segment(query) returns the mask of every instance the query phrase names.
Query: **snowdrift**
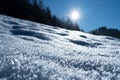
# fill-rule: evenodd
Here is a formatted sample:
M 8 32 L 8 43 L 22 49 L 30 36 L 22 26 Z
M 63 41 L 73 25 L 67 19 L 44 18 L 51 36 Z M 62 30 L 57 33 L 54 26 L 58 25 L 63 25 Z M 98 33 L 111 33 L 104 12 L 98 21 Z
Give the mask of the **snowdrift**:
M 97 36 L 86 33 L 76 31 L 72 31 L 60 28 L 37 23 L 28 21 L 26 20 L 22 20 L 6 16 L 0 15 L 0 80 L 120 80 L 120 41 L 119 39 L 106 36 Z

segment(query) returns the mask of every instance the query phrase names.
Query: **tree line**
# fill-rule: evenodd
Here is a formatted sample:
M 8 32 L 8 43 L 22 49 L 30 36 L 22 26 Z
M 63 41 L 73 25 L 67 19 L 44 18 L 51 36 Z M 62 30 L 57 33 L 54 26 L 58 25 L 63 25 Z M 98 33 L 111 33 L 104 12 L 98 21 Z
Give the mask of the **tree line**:
M 45 7 L 42 0 L 39 0 L 39 3 L 38 0 L 33 0 L 32 4 L 31 2 L 30 4 L 29 0 L 0 0 L 0 13 L 3 14 L 11 16 L 18 18 L 24 19 L 37 22 L 49 25 L 56 26 L 63 28 L 65 28 L 71 30 L 80 30 L 78 25 L 77 23 L 73 23 L 69 18 L 66 20 L 62 20 L 57 17 L 58 16 L 52 15 L 50 8 L 49 10 L 49 7 Z
M 120 39 L 120 30 L 116 29 L 108 28 L 104 26 L 101 27 L 97 28 L 99 29 L 96 29 L 89 32 L 96 35 L 103 35 L 108 36 L 115 37 Z

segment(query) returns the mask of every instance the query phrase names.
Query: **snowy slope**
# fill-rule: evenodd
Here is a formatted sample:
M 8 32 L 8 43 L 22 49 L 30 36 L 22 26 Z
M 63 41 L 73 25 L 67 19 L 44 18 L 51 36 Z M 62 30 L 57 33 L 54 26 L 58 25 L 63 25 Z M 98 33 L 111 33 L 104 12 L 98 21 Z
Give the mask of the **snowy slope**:
M 120 80 L 120 40 L 118 39 L 106 36 L 97 36 L 86 33 L 76 31 L 72 31 L 42 24 L 40 24 L 24 20 L 17 19 L 10 17 L 0 15 L 0 80 Z

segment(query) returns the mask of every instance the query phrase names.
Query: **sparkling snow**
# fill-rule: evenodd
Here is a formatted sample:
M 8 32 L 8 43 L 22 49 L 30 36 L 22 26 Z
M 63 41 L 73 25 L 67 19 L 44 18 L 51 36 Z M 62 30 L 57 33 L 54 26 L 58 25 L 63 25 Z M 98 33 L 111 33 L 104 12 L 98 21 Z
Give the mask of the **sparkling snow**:
M 14 18 L 1 15 L 0 16 L 0 80 L 120 80 L 120 39 L 110 37 L 106 36 L 97 36 L 77 31 L 72 31 L 60 28 L 37 23 L 28 21 L 26 20 L 22 20 Z

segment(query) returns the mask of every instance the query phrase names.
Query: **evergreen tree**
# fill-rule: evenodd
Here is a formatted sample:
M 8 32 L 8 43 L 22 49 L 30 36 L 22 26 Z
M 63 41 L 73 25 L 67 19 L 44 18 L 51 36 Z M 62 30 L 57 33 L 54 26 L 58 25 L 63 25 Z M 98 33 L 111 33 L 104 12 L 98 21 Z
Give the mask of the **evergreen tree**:
M 70 19 L 66 20 L 65 21 L 60 19 L 54 15 L 53 17 L 51 13 L 51 12 L 48 6 L 47 8 L 46 8 L 43 3 L 43 0 L 31 0 L 33 1 L 27 0 L 0 0 L 0 13 L 15 17 L 29 20 L 45 24 L 56 26 L 72 30 L 79 30 L 79 26 L 76 24 L 72 23 L 72 21 Z
M 116 29 L 110 29 L 112 28 L 108 29 L 107 27 L 103 26 L 104 27 L 100 27 L 97 29 L 90 31 L 90 33 L 97 35 L 104 35 L 113 37 L 120 38 L 120 30 Z

